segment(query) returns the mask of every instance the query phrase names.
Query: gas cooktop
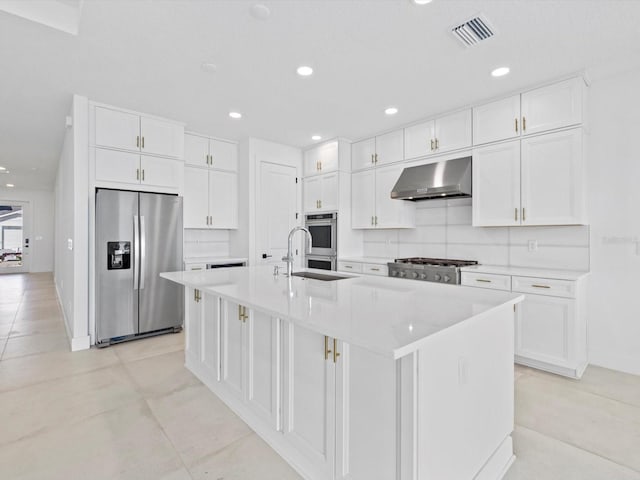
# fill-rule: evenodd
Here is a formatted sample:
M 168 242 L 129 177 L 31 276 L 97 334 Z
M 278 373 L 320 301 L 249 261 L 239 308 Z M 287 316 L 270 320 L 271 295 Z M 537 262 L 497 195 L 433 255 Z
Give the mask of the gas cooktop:
M 389 271 L 389 276 L 393 277 L 404 278 L 442 283 L 456 284 L 460 284 L 460 268 L 465 266 L 478 265 L 477 261 L 415 257 L 397 259 L 393 262 L 388 263 Z

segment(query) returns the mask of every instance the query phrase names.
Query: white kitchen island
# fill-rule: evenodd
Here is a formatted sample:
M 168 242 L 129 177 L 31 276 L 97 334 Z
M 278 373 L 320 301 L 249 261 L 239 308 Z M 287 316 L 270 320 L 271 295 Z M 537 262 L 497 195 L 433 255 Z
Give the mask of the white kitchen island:
M 514 312 L 523 295 L 391 278 L 363 276 L 327 281 L 273 275 L 269 267 L 242 267 L 204 271 L 164 273 L 160 276 L 185 286 L 186 366 L 306 479 L 395 480 L 500 480 L 514 459 L 511 438 L 514 402 L 513 375 L 514 341 Z

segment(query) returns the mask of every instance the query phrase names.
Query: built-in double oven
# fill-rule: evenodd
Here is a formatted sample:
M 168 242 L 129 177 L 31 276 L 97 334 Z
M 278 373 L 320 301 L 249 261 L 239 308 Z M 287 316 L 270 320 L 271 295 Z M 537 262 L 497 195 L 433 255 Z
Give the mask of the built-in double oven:
M 337 270 L 337 213 L 312 214 L 305 216 L 305 226 L 310 231 L 312 239 L 310 249 L 306 253 L 305 263 L 307 268 L 312 268 L 328 270 Z

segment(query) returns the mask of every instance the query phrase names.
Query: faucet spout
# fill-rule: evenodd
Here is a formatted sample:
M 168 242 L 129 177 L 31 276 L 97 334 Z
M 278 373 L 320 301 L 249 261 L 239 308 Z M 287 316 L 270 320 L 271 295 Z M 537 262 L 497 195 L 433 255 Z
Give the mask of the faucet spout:
M 292 249 L 292 245 L 294 234 L 298 231 L 302 231 L 306 233 L 306 250 L 310 249 L 312 239 L 310 231 L 306 228 L 301 226 L 295 226 L 290 232 L 288 236 L 288 248 L 287 255 L 281 259 L 286 262 L 287 266 L 287 276 L 291 277 L 293 273 L 293 263 L 294 259 Z

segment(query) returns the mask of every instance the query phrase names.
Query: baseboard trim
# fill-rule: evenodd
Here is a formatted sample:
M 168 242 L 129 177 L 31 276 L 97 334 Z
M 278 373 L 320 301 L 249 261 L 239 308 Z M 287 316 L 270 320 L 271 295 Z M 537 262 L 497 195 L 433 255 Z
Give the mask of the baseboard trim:
M 63 316 L 63 321 L 72 352 L 76 351 L 85 350 L 90 348 L 90 336 L 74 337 L 70 329 L 68 319 L 62 303 L 61 296 L 58 287 L 57 283 L 54 281 L 55 288 L 56 292 L 57 301 L 62 312 Z

